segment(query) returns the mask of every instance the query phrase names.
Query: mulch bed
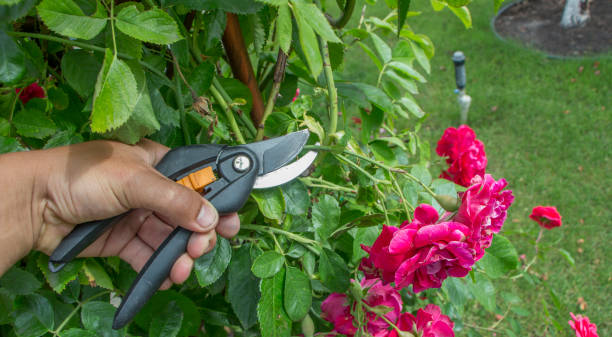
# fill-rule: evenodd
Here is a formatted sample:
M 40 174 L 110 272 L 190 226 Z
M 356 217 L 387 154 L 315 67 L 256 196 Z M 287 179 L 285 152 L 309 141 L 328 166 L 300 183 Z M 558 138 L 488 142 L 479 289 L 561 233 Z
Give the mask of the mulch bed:
M 612 0 L 593 0 L 591 7 L 591 17 L 585 26 L 565 29 L 560 26 L 560 22 L 566 0 L 525 0 L 510 7 L 500 14 L 495 23 L 495 28 L 499 35 L 506 39 L 517 40 L 524 44 L 552 55 L 563 56 L 586 56 L 604 53 L 612 51 Z

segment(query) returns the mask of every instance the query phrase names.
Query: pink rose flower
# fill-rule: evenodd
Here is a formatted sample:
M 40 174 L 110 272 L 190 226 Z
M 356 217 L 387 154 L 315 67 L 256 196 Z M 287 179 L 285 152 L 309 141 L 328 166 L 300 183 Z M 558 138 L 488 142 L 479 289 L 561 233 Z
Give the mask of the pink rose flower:
M 468 241 L 476 253 L 475 257 L 477 262 L 484 254 L 484 249 L 490 247 L 493 234 L 500 231 L 507 216 L 507 210 L 513 202 L 514 197 L 511 190 L 502 190 L 508 185 L 504 178 L 497 181 L 489 174 L 486 174 L 482 177 L 477 177 L 473 180 L 473 184 L 465 192 L 459 193 L 461 200 L 461 204 L 457 214 L 452 220 L 464 224 L 472 230 Z
M 413 222 L 406 222 L 399 228 L 383 226 L 383 231 L 374 243 L 372 247 L 362 246 L 370 255 L 365 264 L 362 260 L 361 270 L 370 270 L 365 277 L 376 275 L 372 270 L 378 270 L 378 274 L 387 283 L 395 281 L 395 287 L 399 289 L 412 284 L 414 293 L 431 288 L 439 288 L 444 280 L 449 276 L 462 277 L 468 273 L 474 263 L 473 252 L 467 242 L 467 237 L 470 233 L 470 228 L 458 222 L 445 222 L 437 223 L 439 217 L 437 211 L 430 205 L 422 204 L 416 208 Z
M 570 312 L 570 314 L 573 320 L 568 321 L 568 323 L 573 330 L 575 331 L 576 337 L 599 337 L 597 333 L 597 328 L 595 324 L 590 322 L 589 318 L 585 316 L 580 315 L 575 315 Z
M 440 308 L 434 304 L 429 304 L 425 307 L 418 310 L 416 317 L 410 313 L 403 313 L 398 320 L 396 326 L 402 331 L 411 332 L 414 336 L 429 337 L 454 337 L 454 332 L 453 330 L 454 324 L 448 316 L 441 314 Z M 388 337 L 398 337 L 399 333 L 394 329 L 389 333 Z
M 454 182 L 463 186 L 468 187 L 474 177 L 484 175 L 487 164 L 487 160 L 484 145 L 481 141 L 477 139 L 473 130 L 468 125 L 462 125 L 458 128 L 451 127 L 446 129 L 444 133 L 438 142 L 436 150 L 438 156 L 447 157 L 446 161 L 449 166 L 447 170 L 443 171 L 440 177 Z
M 300 94 L 300 89 L 298 88 L 296 88 L 296 92 L 292 100 L 292 102 L 295 102 L 299 96 Z
M 532 209 L 532 213 L 528 216 L 535 221 L 543 228 L 549 229 L 549 230 L 562 225 L 562 218 L 555 206 L 537 206 Z
M 332 293 L 323 301 L 321 306 L 322 312 L 321 317 L 334 324 L 334 332 L 344 334 L 350 337 L 354 335 L 357 331 L 353 323 L 354 318 L 351 314 L 351 307 L 355 309 L 355 304 L 351 302 L 346 294 Z M 361 281 L 361 287 L 368 290 L 363 302 L 370 307 L 386 306 L 392 309 L 383 316 L 391 322 L 396 321 L 400 315 L 402 304 L 401 295 L 392 287 L 384 284 L 379 279 L 365 279 Z M 383 319 L 379 317 L 374 313 L 364 309 L 365 317 L 367 320 L 366 329 L 371 335 L 375 335 L 385 331 L 389 328 L 389 324 Z
M 19 93 L 19 98 L 22 102 L 24 105 L 30 100 L 33 98 L 43 98 L 45 97 L 45 93 L 43 88 L 39 86 L 36 82 L 34 82 L 29 85 L 22 90 L 22 88 L 17 88 L 15 89 L 16 93 Z

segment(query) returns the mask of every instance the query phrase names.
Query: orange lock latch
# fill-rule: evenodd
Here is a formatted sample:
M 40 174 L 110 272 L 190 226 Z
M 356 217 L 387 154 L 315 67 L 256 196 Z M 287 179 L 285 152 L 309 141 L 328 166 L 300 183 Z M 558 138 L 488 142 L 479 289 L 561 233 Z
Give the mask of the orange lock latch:
M 177 183 L 181 184 L 189 188 L 201 193 L 205 187 L 216 180 L 212 167 L 208 166 L 198 171 L 191 173 L 188 175 L 177 181 Z

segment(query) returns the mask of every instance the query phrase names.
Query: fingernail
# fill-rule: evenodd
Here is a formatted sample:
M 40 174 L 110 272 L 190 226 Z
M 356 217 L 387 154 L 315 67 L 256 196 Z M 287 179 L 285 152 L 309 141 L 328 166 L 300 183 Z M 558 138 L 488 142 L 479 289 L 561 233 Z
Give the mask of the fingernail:
M 217 221 L 218 215 L 216 210 L 209 202 L 204 202 L 204 203 L 200 211 L 196 220 L 199 226 L 204 230 L 209 230 L 214 226 Z

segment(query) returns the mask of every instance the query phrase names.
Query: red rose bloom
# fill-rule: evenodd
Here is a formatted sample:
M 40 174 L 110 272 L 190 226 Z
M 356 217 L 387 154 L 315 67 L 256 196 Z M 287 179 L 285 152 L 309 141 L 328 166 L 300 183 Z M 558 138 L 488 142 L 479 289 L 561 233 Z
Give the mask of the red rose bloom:
M 351 301 L 346 294 L 332 293 L 323 301 L 321 306 L 322 312 L 321 317 L 326 320 L 334 324 L 334 332 L 346 335 L 350 337 L 354 335 L 357 330 L 353 323 L 354 318 L 351 313 Z M 383 285 L 381 281 L 377 279 L 367 280 L 365 279 L 361 281 L 361 287 L 368 290 L 364 303 L 371 307 L 386 306 L 392 309 L 384 315 L 387 320 L 394 322 L 399 318 L 403 303 L 399 294 L 393 287 L 387 285 Z M 366 329 L 369 334 L 376 335 L 385 332 L 389 328 L 389 324 L 383 319 L 379 317 L 373 312 L 365 311 L 365 317 L 367 320 Z
M 20 93 L 19 98 L 22 102 L 25 105 L 30 99 L 35 98 L 44 98 L 45 94 L 44 89 L 34 82 L 26 87 L 25 87 L 22 91 L 20 87 L 15 89 L 16 93 Z
M 454 332 L 453 330 L 454 324 L 448 316 L 441 314 L 440 308 L 434 304 L 429 304 L 425 307 L 418 310 L 416 317 L 410 313 L 403 313 L 398 320 L 397 327 L 402 331 L 410 332 L 414 335 L 424 337 L 454 337 Z M 398 337 L 399 333 L 394 329 L 386 337 Z
M 538 223 L 542 228 L 550 229 L 562 226 L 562 218 L 555 206 L 537 206 L 532 209 L 532 213 L 528 216 Z
M 599 337 L 597 333 L 597 328 L 595 324 L 590 322 L 589 318 L 585 316 L 579 315 L 575 315 L 570 312 L 570 314 L 573 320 L 568 321 L 568 323 L 573 330 L 575 331 L 576 337 Z
M 447 170 L 442 172 L 440 177 L 454 182 L 462 186 L 469 187 L 474 177 L 484 175 L 487 164 L 487 160 L 484 148 L 484 144 L 476 138 L 474 131 L 468 125 L 462 125 L 458 128 L 451 127 L 446 129 L 443 135 L 437 145 L 436 151 L 439 156 L 447 157 L 446 161 L 449 166 Z

